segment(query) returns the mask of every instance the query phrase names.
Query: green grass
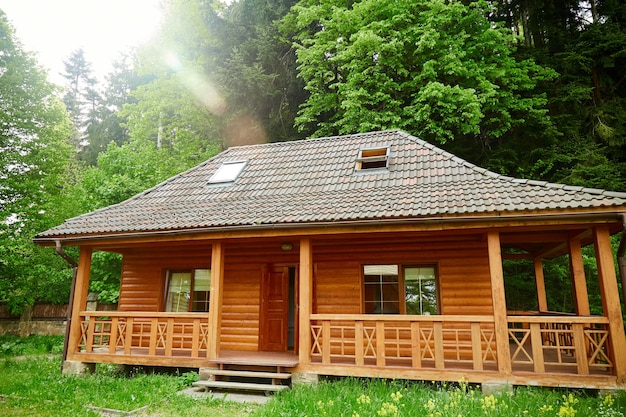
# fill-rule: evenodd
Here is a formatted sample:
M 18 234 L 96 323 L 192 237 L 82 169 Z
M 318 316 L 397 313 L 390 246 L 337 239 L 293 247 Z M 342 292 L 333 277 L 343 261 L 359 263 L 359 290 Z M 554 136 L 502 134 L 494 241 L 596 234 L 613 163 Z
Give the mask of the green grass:
M 465 384 L 429 384 L 396 381 L 344 379 L 332 382 L 322 382 L 316 387 L 297 387 L 289 391 L 280 393 L 269 403 L 252 414 L 256 417 L 320 416 L 353 417 L 379 416 L 384 417 L 417 416 L 431 417 L 512 416 L 600 417 L 623 416 L 626 409 L 626 393 L 622 392 L 608 396 L 599 396 L 593 393 L 535 388 L 518 388 L 514 392 L 487 396 L 482 395 L 479 387 L 472 387 Z
M 34 335 L 24 338 L 14 335 L 4 335 L 0 337 L 0 357 L 10 357 L 24 355 L 51 354 L 58 354 L 62 353 L 64 337 L 62 336 L 44 336 Z
M 60 355 L 51 354 L 62 348 L 62 338 L 31 337 L 24 339 L 2 336 L 0 343 L 0 416 L 99 416 L 86 405 L 128 411 L 148 406 L 141 415 L 153 417 L 203 416 L 220 417 L 287 417 L 291 416 L 384 417 L 418 416 L 429 417 L 515 416 L 560 417 L 623 417 L 626 412 L 626 391 L 600 397 L 594 392 L 532 388 L 516 388 L 515 392 L 483 397 L 479 388 L 463 384 L 429 384 L 413 382 L 357 379 L 342 379 L 334 381 L 322 381 L 315 386 L 299 386 L 278 394 L 265 405 L 237 404 L 207 397 L 196 399 L 177 393 L 197 378 L 197 373 L 148 373 L 140 371 L 121 373 L 115 366 L 99 364 L 93 376 L 65 376 L 60 373 Z

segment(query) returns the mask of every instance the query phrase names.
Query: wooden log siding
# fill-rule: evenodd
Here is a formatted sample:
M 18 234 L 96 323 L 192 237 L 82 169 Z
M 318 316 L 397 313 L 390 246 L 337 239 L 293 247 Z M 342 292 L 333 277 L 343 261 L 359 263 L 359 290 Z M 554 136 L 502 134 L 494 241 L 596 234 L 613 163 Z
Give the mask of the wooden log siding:
M 406 243 L 402 245 L 366 245 L 351 246 L 339 244 L 318 248 L 314 247 L 313 253 L 315 268 L 315 299 L 314 312 L 321 314 L 359 314 L 363 311 L 362 288 L 362 264 L 401 264 L 405 265 L 422 264 L 437 265 L 439 280 L 439 294 L 441 314 L 450 315 L 492 315 L 491 287 L 486 242 L 475 242 L 470 245 L 466 242 L 435 243 L 428 250 L 423 243 Z
M 488 315 L 492 313 L 488 262 L 485 242 L 439 242 L 430 244 L 419 242 L 388 245 L 361 243 L 354 245 L 338 240 L 332 244 L 319 246 L 313 245 L 314 279 L 313 312 L 324 314 L 361 314 L 363 309 L 361 274 L 362 265 L 375 263 L 420 264 L 438 264 L 441 310 L 442 314 L 463 315 Z M 252 351 L 258 350 L 261 272 L 263 265 L 267 263 L 297 265 L 299 261 L 297 248 L 289 252 L 280 251 L 280 241 L 225 245 L 225 274 L 222 312 L 221 349 Z M 165 281 L 164 270 L 169 269 L 202 268 L 210 267 L 211 246 L 207 244 L 198 246 L 161 248 L 142 252 L 128 251 L 124 255 L 119 311 L 161 311 L 164 305 Z M 447 333 L 444 337 L 457 337 Z
M 225 273 L 222 314 L 221 348 L 227 350 L 235 350 L 254 351 L 258 350 L 259 333 L 261 267 L 257 264 L 241 264 L 227 264 Z
M 162 311 L 165 301 L 165 269 L 193 269 L 210 268 L 211 254 L 211 246 L 192 247 L 148 248 L 142 251 L 135 250 L 123 252 L 123 263 L 118 311 L 144 311 L 149 312 Z

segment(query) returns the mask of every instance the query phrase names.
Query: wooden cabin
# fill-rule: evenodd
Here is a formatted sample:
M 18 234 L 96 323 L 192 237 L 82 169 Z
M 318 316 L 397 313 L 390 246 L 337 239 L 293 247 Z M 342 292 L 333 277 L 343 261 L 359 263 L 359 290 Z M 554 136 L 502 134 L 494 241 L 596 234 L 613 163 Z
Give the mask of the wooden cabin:
M 421 380 L 622 389 L 626 386 L 626 343 L 611 236 L 624 230 L 626 194 L 508 177 L 487 171 L 401 131 L 385 131 L 301 141 L 235 147 L 124 202 L 73 218 L 35 237 L 39 245 L 80 246 L 66 359 L 70 362 L 217 368 L 229 363 L 245 366 L 270 362 L 300 376 L 332 375 L 415 379 Z M 123 261 L 118 311 L 85 311 L 93 251 L 121 253 Z M 512 312 L 506 305 L 503 259 L 524 259 L 532 266 L 527 278 L 536 289 L 536 310 Z M 558 256 L 568 256 L 575 312 L 551 311 L 544 282 L 544 262 Z M 587 283 L 598 280 L 603 313 L 591 314 Z M 598 275 L 586 276 L 581 249 L 592 246 Z

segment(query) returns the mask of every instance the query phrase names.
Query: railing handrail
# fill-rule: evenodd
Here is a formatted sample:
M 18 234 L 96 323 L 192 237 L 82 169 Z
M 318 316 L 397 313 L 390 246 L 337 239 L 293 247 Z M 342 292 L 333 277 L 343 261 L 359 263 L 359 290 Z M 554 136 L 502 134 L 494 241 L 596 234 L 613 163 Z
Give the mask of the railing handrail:
M 208 321 L 208 313 L 204 312 L 199 313 L 179 312 L 154 312 L 108 311 L 80 311 L 80 317 L 104 317 L 133 318 L 165 318 L 188 319 L 206 318 Z
M 507 318 L 509 323 L 548 323 L 571 324 L 609 324 L 609 318 L 602 316 L 550 316 L 508 316 Z
M 466 322 L 485 322 L 494 323 L 494 317 L 487 315 L 401 315 L 379 314 L 313 314 L 310 316 L 311 320 L 329 321 L 355 321 L 378 322 Z

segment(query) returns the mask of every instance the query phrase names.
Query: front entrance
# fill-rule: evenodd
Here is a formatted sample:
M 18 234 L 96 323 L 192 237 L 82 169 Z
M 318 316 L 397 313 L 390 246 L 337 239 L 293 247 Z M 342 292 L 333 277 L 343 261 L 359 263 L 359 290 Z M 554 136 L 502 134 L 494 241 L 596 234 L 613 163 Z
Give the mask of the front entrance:
M 278 351 L 282 352 L 294 349 L 295 333 L 295 306 L 296 266 L 265 265 L 263 269 L 263 276 L 261 288 L 261 300 L 259 346 L 260 351 Z

